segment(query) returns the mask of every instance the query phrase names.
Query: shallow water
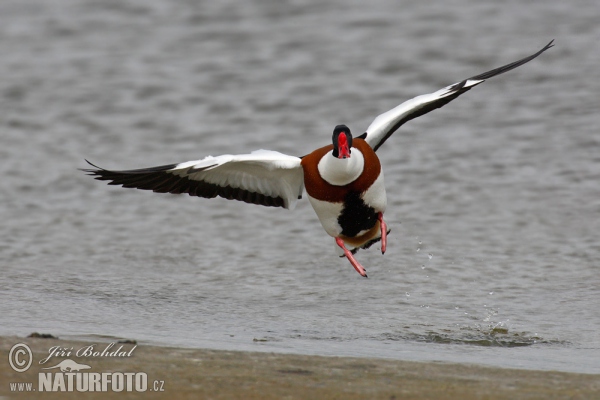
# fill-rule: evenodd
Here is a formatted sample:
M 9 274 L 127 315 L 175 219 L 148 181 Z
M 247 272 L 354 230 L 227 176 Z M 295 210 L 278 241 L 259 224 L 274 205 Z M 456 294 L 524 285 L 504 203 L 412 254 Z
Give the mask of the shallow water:
M 0 3 L 0 172 L 0 269 L 0 334 L 24 335 L 37 330 L 65 337 L 105 335 L 179 346 L 481 363 L 498 366 L 600 373 L 600 279 L 598 274 L 600 217 L 600 83 L 596 2 L 471 2 L 463 0 L 423 5 L 380 0 L 366 4 L 335 1 L 246 2 L 92 1 L 13 1 Z M 307 200 L 292 212 L 217 199 L 209 200 L 108 187 L 80 173 L 86 158 L 106 168 L 137 168 L 265 148 L 300 156 L 328 142 L 334 125 L 345 122 L 359 135 L 376 115 L 404 101 L 530 54 L 554 38 L 557 46 L 526 66 L 485 83 L 449 105 L 402 127 L 378 152 L 384 166 L 388 193 L 387 221 L 392 230 L 385 257 L 374 248 L 356 255 L 370 274 L 363 280 L 346 261 L 335 256 L 334 241 L 323 232 Z

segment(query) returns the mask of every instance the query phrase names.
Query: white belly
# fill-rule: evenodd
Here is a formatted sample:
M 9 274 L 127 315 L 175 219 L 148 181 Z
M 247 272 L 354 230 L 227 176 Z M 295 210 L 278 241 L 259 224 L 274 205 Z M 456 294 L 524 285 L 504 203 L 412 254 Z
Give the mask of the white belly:
M 363 201 L 369 206 L 373 208 L 377 212 L 385 212 L 387 204 L 387 200 L 385 188 L 384 177 L 383 171 L 381 171 L 378 177 L 375 181 L 370 187 L 362 196 Z
M 342 229 L 338 222 L 338 218 L 344 206 L 343 202 L 335 203 L 319 200 L 312 197 L 307 193 L 307 196 L 325 231 L 332 237 L 337 237 L 342 233 Z
M 337 237 L 342 233 L 342 228 L 339 224 L 338 219 L 344 207 L 344 202 L 333 203 L 312 198 L 307 192 L 307 196 L 325 231 L 332 237 Z M 386 211 L 387 201 L 384 182 L 383 171 L 379 176 L 367 191 L 361 197 L 366 205 L 372 207 L 377 213 Z

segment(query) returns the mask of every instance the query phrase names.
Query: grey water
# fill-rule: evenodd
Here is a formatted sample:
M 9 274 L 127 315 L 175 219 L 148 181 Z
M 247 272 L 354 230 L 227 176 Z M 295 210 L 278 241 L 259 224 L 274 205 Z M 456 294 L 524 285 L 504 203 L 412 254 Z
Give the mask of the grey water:
M 600 373 L 600 27 L 598 2 L 518 1 L 496 2 L 457 0 L 440 2 L 311 0 L 265 1 L 4 0 L 0 10 L 0 335 L 26 335 L 36 330 L 66 338 L 129 338 L 145 344 L 415 360 L 434 360 L 518 368 Z M 345 259 L 336 257 L 334 240 L 326 235 L 305 198 L 293 212 L 218 199 L 211 200 L 110 187 L 81 173 L 87 159 L 105 168 L 124 169 L 148 167 L 264 148 L 300 156 L 328 143 L 334 125 L 344 123 L 359 135 L 375 116 L 404 101 L 531 54 L 555 38 L 556 46 L 529 64 L 484 83 L 448 105 L 401 127 L 379 151 L 388 190 L 387 222 L 392 231 L 385 256 L 375 248 L 356 254 L 370 275 L 362 279 Z

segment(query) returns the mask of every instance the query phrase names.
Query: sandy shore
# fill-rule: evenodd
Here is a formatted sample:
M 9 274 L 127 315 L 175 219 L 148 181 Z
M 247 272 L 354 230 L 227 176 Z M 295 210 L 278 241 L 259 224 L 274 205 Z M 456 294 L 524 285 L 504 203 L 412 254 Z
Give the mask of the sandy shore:
M 92 343 L 66 340 L 12 337 L 0 337 L 0 400 L 15 398 L 102 398 L 127 399 L 131 398 L 210 399 L 522 399 L 600 399 L 600 375 L 592 375 L 556 372 L 504 369 L 459 364 L 415 362 L 360 358 L 327 357 L 175 348 L 116 343 L 107 349 L 108 343 L 97 343 L 90 349 Z M 79 379 L 104 373 L 117 382 L 129 372 L 132 391 L 113 392 L 112 382 L 106 383 L 108 391 L 79 393 L 74 382 L 73 393 L 58 392 L 38 393 L 43 388 L 61 388 L 63 378 L 67 380 L 67 372 L 61 372 L 59 367 L 47 370 L 40 368 L 55 366 L 65 359 L 73 360 L 79 365 L 89 366 L 78 378 L 74 372 L 71 379 Z M 11 348 L 18 343 L 26 344 L 31 350 L 34 359 L 29 369 L 20 373 L 15 371 L 8 362 Z M 56 345 L 72 353 L 66 357 L 55 356 L 40 366 L 40 361 L 49 356 L 49 351 Z M 11 384 L 32 382 L 35 392 L 19 393 L 11 390 Z M 16 363 L 26 364 L 27 353 L 16 348 L 11 356 Z M 142 384 L 143 376 L 132 375 L 141 372 L 147 374 L 147 386 L 144 392 L 136 392 L 135 378 Z M 40 383 L 40 373 L 44 374 L 45 383 Z

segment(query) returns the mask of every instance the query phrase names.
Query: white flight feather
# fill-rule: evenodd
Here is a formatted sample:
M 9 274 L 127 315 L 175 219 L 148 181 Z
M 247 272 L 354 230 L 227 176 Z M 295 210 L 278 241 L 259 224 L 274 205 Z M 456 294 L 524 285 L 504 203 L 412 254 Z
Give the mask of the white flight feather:
M 285 208 L 293 209 L 303 189 L 303 173 L 300 162 L 300 158 L 269 150 L 256 150 L 249 154 L 234 155 L 208 156 L 201 160 L 183 162 L 167 172 L 198 181 L 202 181 L 224 187 L 228 186 L 262 194 L 267 196 L 283 198 Z
M 366 131 L 367 135 L 366 140 L 369 145 L 374 148 L 385 136 L 394 125 L 407 116 L 416 111 L 420 108 L 426 105 L 441 99 L 456 92 L 452 88 L 457 84 L 452 84 L 433 93 L 418 96 L 402 103 L 396 107 L 388 111 L 377 116 L 368 127 Z M 485 81 L 483 80 L 467 80 L 463 88 L 475 86 Z

